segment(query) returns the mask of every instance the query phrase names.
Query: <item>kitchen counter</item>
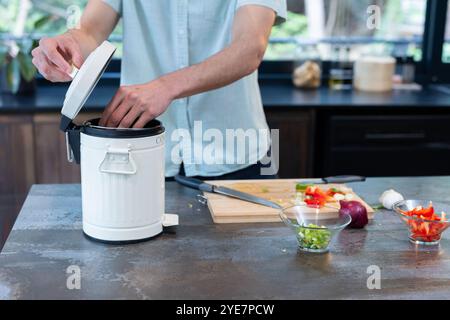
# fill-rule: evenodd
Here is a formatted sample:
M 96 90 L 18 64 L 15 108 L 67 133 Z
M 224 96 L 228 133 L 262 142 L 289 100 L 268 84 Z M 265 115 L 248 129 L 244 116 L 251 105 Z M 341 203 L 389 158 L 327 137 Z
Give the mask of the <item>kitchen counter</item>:
M 343 230 L 331 253 L 315 255 L 297 252 L 295 236 L 282 223 L 221 225 L 213 224 L 208 209 L 195 201 L 196 191 L 182 187 L 171 181 L 166 186 L 166 212 L 179 214 L 180 226 L 172 228 L 149 242 L 123 246 L 112 246 L 89 241 L 81 233 L 81 198 L 79 185 L 33 185 L 0 257 L 0 299 L 127 299 L 198 299 L 318 299 L 376 299 L 448 299 L 450 292 L 450 237 L 445 235 L 439 248 L 419 248 L 408 242 L 406 228 L 394 214 L 384 210 L 377 212 L 375 218 L 365 230 Z M 423 177 L 419 178 L 372 178 L 363 183 L 355 183 L 351 186 L 369 203 L 375 203 L 383 190 L 390 188 L 398 189 L 408 198 L 427 198 L 450 202 L 450 177 Z M 71 264 L 81 267 L 81 290 L 66 289 L 67 269 Z M 381 290 L 369 290 L 366 285 L 368 276 L 367 268 L 374 265 L 381 268 Z
M 317 90 L 303 90 L 294 88 L 292 85 L 269 81 L 261 84 L 261 93 L 264 107 L 307 107 L 319 110 L 332 108 L 333 109 L 342 109 L 369 108 L 376 109 L 385 107 L 392 108 L 417 108 L 430 107 L 441 108 L 450 107 L 450 94 L 442 88 L 437 86 L 430 86 L 418 91 L 414 90 L 394 90 L 390 92 L 376 93 L 363 92 L 355 90 L 331 90 L 326 87 L 322 87 Z
M 433 107 L 438 108 L 450 107 L 450 94 L 431 86 L 420 91 L 395 90 L 387 93 L 367 93 L 355 91 L 334 91 L 324 87 L 317 90 L 301 90 L 294 88 L 289 82 L 283 81 L 265 80 L 260 83 L 263 104 L 265 108 L 284 107 L 309 108 L 325 109 L 330 108 L 359 108 L 363 107 L 378 108 L 382 107 L 413 108 Z M 39 86 L 35 95 L 29 96 L 0 95 L 0 113 L 60 112 L 68 86 L 59 84 L 52 86 Z M 96 87 L 87 102 L 83 110 L 95 112 L 102 111 L 114 94 L 117 89 L 116 85 L 107 84 Z

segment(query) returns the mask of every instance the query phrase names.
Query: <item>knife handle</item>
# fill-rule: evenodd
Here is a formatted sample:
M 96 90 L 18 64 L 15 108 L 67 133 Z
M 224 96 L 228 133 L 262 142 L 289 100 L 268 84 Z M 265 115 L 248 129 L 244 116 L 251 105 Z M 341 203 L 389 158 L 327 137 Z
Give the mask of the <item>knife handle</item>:
M 348 175 L 340 175 L 338 176 L 334 176 L 323 178 L 323 180 L 327 183 L 335 183 L 337 184 L 355 182 L 361 182 L 366 180 L 366 177 L 362 176 Z
M 207 192 L 213 192 L 213 190 L 214 186 L 198 179 L 184 176 L 179 174 L 174 177 L 174 178 L 177 182 L 184 186 L 202 191 Z

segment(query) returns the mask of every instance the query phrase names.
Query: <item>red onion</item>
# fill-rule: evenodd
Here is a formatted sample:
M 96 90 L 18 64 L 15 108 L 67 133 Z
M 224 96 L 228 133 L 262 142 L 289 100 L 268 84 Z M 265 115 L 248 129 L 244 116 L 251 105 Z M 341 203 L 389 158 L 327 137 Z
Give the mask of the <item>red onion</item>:
M 348 227 L 352 228 L 362 228 L 368 224 L 368 217 L 366 208 L 360 202 L 356 201 L 348 201 L 340 200 L 340 207 L 339 214 L 342 215 L 347 214 L 351 216 L 352 220 Z

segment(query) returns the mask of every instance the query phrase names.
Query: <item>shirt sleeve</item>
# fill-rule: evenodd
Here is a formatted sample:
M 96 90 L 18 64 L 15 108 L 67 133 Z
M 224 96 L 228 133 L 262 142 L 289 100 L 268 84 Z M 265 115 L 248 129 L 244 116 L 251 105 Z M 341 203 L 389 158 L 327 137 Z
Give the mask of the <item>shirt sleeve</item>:
M 115 11 L 120 15 L 122 15 L 122 0 L 103 0 L 103 2 L 107 4 Z
M 279 24 L 285 21 L 287 17 L 287 7 L 286 0 L 237 0 L 237 3 L 236 10 L 245 5 L 259 5 L 264 6 L 270 8 L 275 11 L 276 15 L 276 19 L 275 24 Z

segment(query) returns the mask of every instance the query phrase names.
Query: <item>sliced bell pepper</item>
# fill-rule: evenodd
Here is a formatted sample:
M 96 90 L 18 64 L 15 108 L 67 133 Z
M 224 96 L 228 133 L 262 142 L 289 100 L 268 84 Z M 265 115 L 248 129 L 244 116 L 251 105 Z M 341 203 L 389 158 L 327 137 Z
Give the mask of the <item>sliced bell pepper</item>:
M 413 238 L 424 241 L 429 241 L 427 242 L 438 240 L 440 239 L 440 235 L 445 226 L 439 222 L 441 221 L 445 221 L 445 213 L 442 213 L 442 216 L 436 215 L 435 211 L 431 203 L 427 208 L 419 206 L 411 210 L 402 212 L 407 216 L 414 217 L 421 219 L 430 220 L 428 221 L 424 221 L 408 220 L 407 222 L 410 227 Z
M 313 207 L 317 207 L 321 208 L 325 205 L 327 201 L 331 201 L 334 199 L 328 195 L 323 190 L 318 187 L 314 186 L 308 186 L 305 191 L 305 198 L 304 200 L 306 204 Z

